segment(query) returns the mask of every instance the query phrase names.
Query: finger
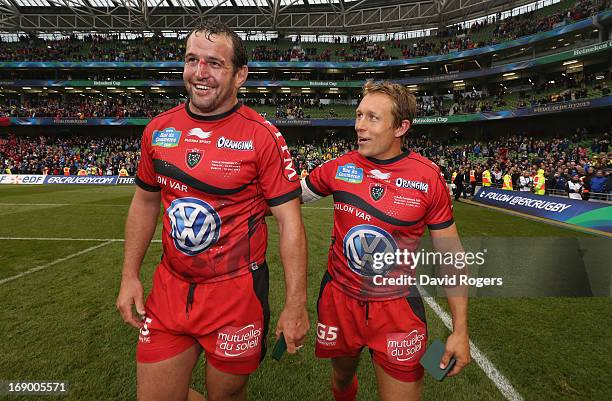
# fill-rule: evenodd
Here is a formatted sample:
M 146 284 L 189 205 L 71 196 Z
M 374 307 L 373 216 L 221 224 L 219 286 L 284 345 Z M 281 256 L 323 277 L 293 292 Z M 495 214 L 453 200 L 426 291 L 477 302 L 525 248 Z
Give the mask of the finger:
M 300 344 L 296 342 L 296 338 L 295 335 L 296 334 L 291 331 L 284 331 L 284 335 L 287 346 L 287 352 L 291 354 L 295 354 L 297 352 L 297 348 Z
M 134 316 L 134 315 L 130 313 L 130 315 L 128 323 L 132 326 L 136 328 L 142 328 L 143 325 L 141 321 Z
M 142 295 L 139 295 L 134 298 L 137 313 L 142 316 L 144 316 L 146 313 L 144 305 L 144 303 Z
M 447 376 L 451 377 L 456 375 L 462 371 L 465 366 L 466 365 L 458 362 L 455 365 L 448 374 Z
M 292 339 L 291 341 L 286 338 L 287 346 L 287 352 L 290 354 L 294 354 L 297 352 L 297 348 L 295 343 Z
M 296 333 L 294 332 L 292 337 L 296 345 L 300 345 L 304 343 L 306 335 L 306 332 L 302 331 L 304 330 L 300 330 L 300 331 Z
M 452 352 L 448 350 L 446 350 L 443 355 L 439 365 L 440 369 L 445 369 L 450 360 L 452 356 Z
M 127 307 L 129 308 L 124 308 L 121 310 L 121 314 L 124 321 L 126 323 L 136 328 L 140 328 L 141 327 L 141 323 L 133 316 L 131 309 L 131 307 Z
M 275 332 L 275 339 L 278 340 L 283 332 L 283 331 L 280 325 L 277 325 Z
M 118 301 L 116 305 L 124 322 L 136 328 L 141 328 L 141 322 L 137 321 L 132 313 L 131 303 L 125 303 Z

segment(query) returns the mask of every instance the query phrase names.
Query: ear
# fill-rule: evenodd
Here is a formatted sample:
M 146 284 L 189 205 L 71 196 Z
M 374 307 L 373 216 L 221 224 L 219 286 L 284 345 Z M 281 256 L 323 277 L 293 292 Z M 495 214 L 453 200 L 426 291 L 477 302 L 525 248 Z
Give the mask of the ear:
M 408 131 L 411 125 L 409 120 L 402 120 L 400 127 L 396 128 L 394 134 L 395 138 L 399 138 L 405 135 Z
M 247 79 L 248 75 L 248 68 L 246 65 L 237 70 L 234 77 L 236 77 L 235 84 L 235 88 L 238 89 L 243 86 Z

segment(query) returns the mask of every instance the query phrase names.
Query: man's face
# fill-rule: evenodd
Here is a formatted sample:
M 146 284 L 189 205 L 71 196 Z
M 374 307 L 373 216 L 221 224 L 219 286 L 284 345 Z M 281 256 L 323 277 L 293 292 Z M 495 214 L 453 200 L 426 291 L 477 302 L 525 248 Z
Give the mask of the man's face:
M 355 129 L 358 137 L 358 152 L 365 157 L 372 157 L 378 159 L 388 159 L 397 156 L 401 151 L 401 137 L 409 129 L 409 122 L 404 120 L 402 126 L 398 128 L 394 127 L 394 121 L 392 112 L 393 102 L 387 95 L 379 93 L 372 93 L 363 97 L 356 111 Z
M 225 112 L 232 108 L 237 102 L 237 91 L 246 80 L 248 70 L 245 65 L 235 72 L 232 62 L 233 48 L 230 39 L 224 35 L 212 35 L 208 40 L 204 32 L 196 32 L 189 37 L 186 45 L 185 62 L 183 74 L 184 83 L 190 99 L 190 110 L 196 114 L 203 115 L 213 115 Z

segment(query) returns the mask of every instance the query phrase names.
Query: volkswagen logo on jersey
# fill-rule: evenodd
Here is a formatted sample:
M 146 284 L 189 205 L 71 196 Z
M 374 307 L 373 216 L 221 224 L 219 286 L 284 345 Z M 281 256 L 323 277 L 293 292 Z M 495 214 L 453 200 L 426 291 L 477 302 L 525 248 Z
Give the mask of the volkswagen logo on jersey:
M 380 269 L 374 269 L 374 253 L 394 253 L 397 248 L 397 244 L 392 236 L 384 230 L 378 227 L 371 225 L 358 225 L 349 230 L 343 240 L 344 254 L 347 260 L 349 268 L 354 272 L 360 275 L 370 277 L 376 275 L 384 275 L 390 271 L 394 265 L 385 265 Z
M 172 202 L 167 210 L 168 215 L 171 222 L 171 236 L 177 249 L 187 255 L 192 256 L 196 255 L 208 249 L 218 241 L 221 228 L 221 219 L 217 212 L 207 203 L 202 200 L 190 197 L 176 199 Z

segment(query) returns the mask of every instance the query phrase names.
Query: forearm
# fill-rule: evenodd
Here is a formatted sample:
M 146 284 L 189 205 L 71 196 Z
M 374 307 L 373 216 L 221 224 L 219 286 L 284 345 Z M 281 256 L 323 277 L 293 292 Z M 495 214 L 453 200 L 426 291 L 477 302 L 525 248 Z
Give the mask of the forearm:
M 468 305 L 468 300 L 467 296 L 458 296 L 450 295 L 447 299 L 452 316 L 453 326 L 453 333 L 463 334 L 468 335 L 467 309 Z
M 287 306 L 303 307 L 306 305 L 307 275 L 307 249 L 305 233 L 303 225 L 300 219 L 298 224 L 289 226 L 279 223 L 280 251 L 281 260 L 284 268 L 286 289 L 285 304 Z
M 453 324 L 453 332 L 463 334 L 467 334 L 467 317 L 468 295 L 468 288 L 464 285 L 456 284 L 458 285 L 451 287 L 445 288 L 447 299 L 452 316 Z M 444 254 L 450 253 L 456 256 L 464 253 L 463 247 L 458 236 L 452 234 L 451 236 L 440 238 L 432 238 L 434 247 L 437 252 Z M 441 268 L 441 276 L 447 275 L 451 277 L 457 277 L 457 283 L 459 283 L 459 276 L 468 275 L 468 265 L 461 268 L 454 265 L 443 265 Z
M 126 222 L 125 231 L 125 243 L 124 252 L 123 277 L 139 277 L 140 267 L 156 228 L 160 205 L 158 201 L 144 200 L 135 195 L 130 208 Z

